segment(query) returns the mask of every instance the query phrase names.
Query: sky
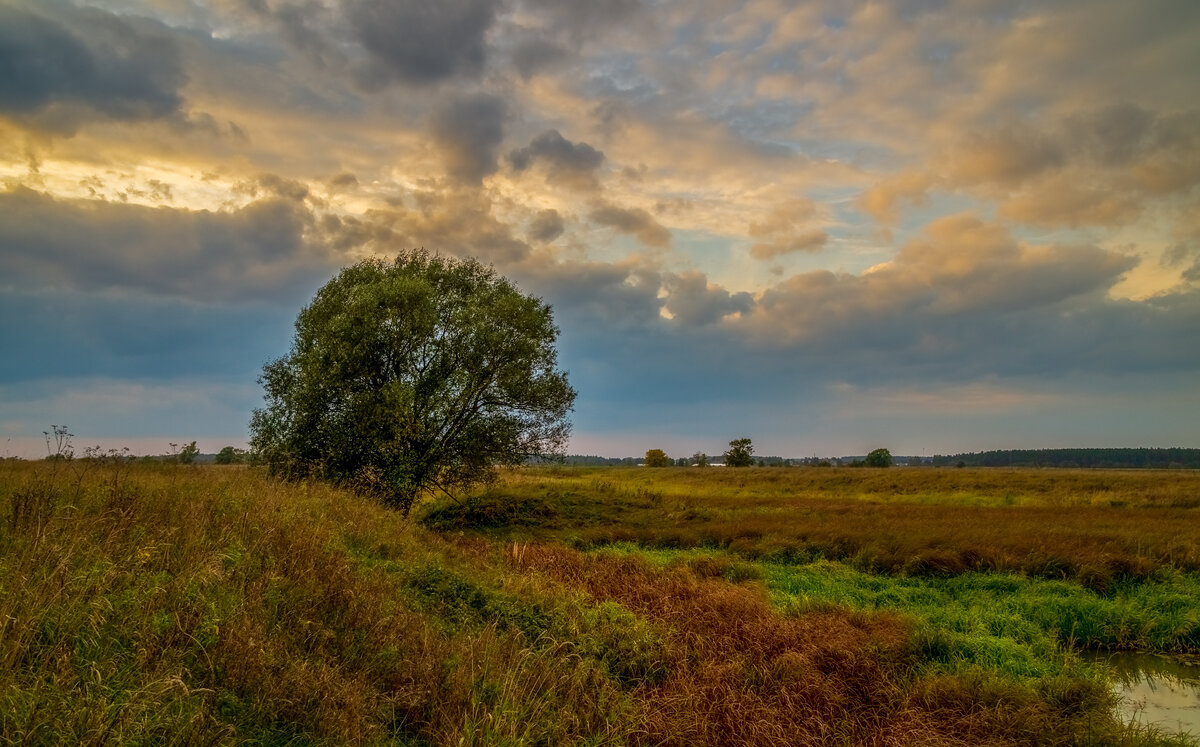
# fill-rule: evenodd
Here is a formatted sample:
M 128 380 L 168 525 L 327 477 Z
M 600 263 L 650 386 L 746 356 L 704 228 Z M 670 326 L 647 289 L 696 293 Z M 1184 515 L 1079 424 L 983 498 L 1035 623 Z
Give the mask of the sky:
M 288 353 L 296 314 L 340 267 L 417 247 L 484 262 L 554 307 L 561 365 L 578 391 L 569 452 L 624 457 L 660 447 L 673 456 L 723 452 L 732 438 L 751 437 L 757 455 L 944 454 L 1002 448 L 1200 446 L 1200 3 L 1190 0 L 898 0 L 894 2 L 735 0 L 0 0 L 0 456 L 42 456 L 50 425 L 69 425 L 76 443 L 154 454 L 196 439 L 202 452 L 245 443 L 263 363 Z

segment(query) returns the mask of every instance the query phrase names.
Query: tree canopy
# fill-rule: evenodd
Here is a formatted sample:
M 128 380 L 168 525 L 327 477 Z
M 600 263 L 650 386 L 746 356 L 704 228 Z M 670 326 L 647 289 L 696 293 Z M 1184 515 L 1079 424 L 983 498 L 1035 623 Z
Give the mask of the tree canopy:
M 567 418 L 576 394 L 557 365 L 555 345 L 558 332 L 548 304 L 523 294 L 506 279 L 476 261 L 444 258 L 418 250 L 399 255 L 392 263 L 372 258 L 346 268 L 322 287 L 297 318 L 291 352 L 265 365 L 259 381 L 264 386 L 266 406 L 253 412 L 251 447 L 274 474 L 287 478 L 317 477 L 355 488 L 405 512 L 423 495 L 438 490 L 450 493 L 491 478 L 497 465 L 517 465 L 534 456 L 560 454 L 570 431 Z
M 893 458 L 889 450 L 885 448 L 881 448 L 871 451 L 866 457 L 864 463 L 866 467 L 885 468 L 892 466 L 893 462 Z
M 644 463 L 646 467 L 665 467 L 670 466 L 674 463 L 662 449 L 651 449 L 646 452 Z
M 752 440 L 748 438 L 740 438 L 729 442 L 730 449 L 724 453 L 724 463 L 729 467 L 748 467 L 754 465 Z

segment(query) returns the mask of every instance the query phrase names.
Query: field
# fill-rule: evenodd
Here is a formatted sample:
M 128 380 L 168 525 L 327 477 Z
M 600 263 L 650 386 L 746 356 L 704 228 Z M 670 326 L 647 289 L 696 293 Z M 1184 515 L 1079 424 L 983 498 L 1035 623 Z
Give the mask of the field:
M 7 743 L 368 744 L 892 745 L 1189 744 L 1186 740 L 1120 724 L 1100 669 L 1076 651 L 1103 647 L 1200 656 L 1200 474 L 1190 472 L 933 469 L 523 469 L 465 499 L 420 507 L 410 519 L 322 483 L 275 483 L 251 468 L 130 463 L 111 460 L 0 463 L 0 741 Z

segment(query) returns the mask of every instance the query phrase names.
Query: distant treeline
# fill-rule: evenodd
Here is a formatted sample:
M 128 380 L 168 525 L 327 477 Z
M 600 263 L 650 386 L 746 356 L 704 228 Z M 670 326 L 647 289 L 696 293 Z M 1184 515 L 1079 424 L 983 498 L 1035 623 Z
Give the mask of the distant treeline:
M 590 455 L 567 455 L 562 463 L 573 466 L 634 466 L 643 462 L 643 458 L 626 457 L 624 458 L 612 458 Z
M 1179 468 L 1200 469 L 1200 449 L 1180 448 L 1064 448 L 1032 450 L 1000 450 L 944 455 L 922 458 L 914 456 L 896 458 L 897 464 L 932 466 L 1040 467 L 1117 468 Z M 846 466 L 861 462 L 864 457 L 842 457 L 823 459 L 814 457 L 786 458 L 768 456 L 755 459 L 757 464 L 764 466 Z M 620 458 L 589 455 L 569 455 L 556 463 L 574 466 L 636 466 L 645 462 L 643 457 L 626 457 Z M 709 457 L 710 463 L 720 464 L 721 456 Z
M 955 464 L 961 462 L 968 466 L 1012 466 L 1051 467 L 1116 468 L 1200 468 L 1200 449 L 1178 448 L 1065 448 L 1059 449 L 986 451 L 975 453 L 958 454 L 952 457 L 934 457 L 934 463 Z

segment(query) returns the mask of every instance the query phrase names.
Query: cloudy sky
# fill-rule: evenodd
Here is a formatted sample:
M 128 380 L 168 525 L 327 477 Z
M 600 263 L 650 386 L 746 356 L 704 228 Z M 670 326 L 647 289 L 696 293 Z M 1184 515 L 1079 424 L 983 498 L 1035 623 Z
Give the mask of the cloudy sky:
M 571 452 L 609 455 L 719 453 L 733 437 L 753 437 L 757 453 L 789 456 L 859 454 L 882 445 L 899 454 L 1068 446 L 1200 446 L 1200 3 L 1190 0 L 911 0 L 894 2 L 717 0 L 0 0 L 0 453 L 37 456 L 49 424 L 69 424 L 78 442 L 155 453 L 196 438 L 203 451 L 244 442 L 262 363 L 287 352 L 296 313 L 340 266 L 414 247 L 481 259 L 555 306 L 562 364 L 579 393 Z

